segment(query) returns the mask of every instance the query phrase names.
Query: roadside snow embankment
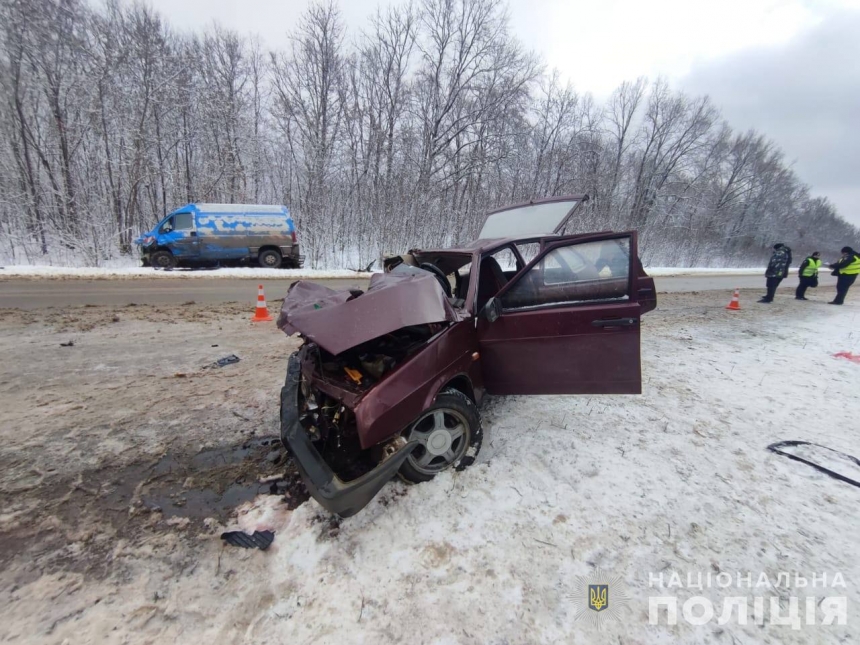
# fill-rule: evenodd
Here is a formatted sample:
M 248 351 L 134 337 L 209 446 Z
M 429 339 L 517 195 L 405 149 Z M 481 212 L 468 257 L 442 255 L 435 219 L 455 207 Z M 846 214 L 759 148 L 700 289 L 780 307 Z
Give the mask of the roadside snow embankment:
M 703 275 L 711 276 L 734 275 L 764 275 L 765 268 L 698 268 L 694 267 L 690 268 L 676 267 L 644 267 L 647 274 L 652 277 L 698 276 Z
M 55 279 L 124 279 L 147 278 L 182 279 L 206 278 L 257 279 L 335 279 L 368 278 L 372 274 L 347 270 L 283 269 L 244 268 L 186 269 L 180 268 L 168 271 L 154 269 L 147 267 L 70 267 L 17 265 L 0 267 L 0 281 L 4 277 L 25 277 Z
M 334 279 L 369 278 L 371 273 L 348 270 L 300 269 L 269 269 L 249 267 L 237 268 L 200 268 L 190 269 L 180 268 L 169 271 L 157 270 L 153 268 L 136 266 L 104 267 L 72 267 L 29 265 L 8 265 L 0 267 L 0 281 L 5 277 L 21 277 L 57 279 L 115 279 L 154 278 L 185 278 L 276 279 Z M 646 272 L 652 277 L 746 275 L 764 275 L 764 268 L 695 268 L 645 267 Z

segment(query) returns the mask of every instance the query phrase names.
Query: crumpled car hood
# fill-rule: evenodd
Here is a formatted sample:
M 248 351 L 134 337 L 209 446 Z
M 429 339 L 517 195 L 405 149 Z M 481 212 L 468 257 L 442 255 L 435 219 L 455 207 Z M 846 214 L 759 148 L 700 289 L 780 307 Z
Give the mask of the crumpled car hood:
M 435 277 L 426 271 L 399 272 L 373 274 L 367 291 L 354 298 L 349 290 L 337 291 L 313 282 L 299 281 L 290 286 L 276 325 L 288 335 L 300 333 L 330 353 L 336 355 L 365 342 L 405 327 L 442 322 L 456 322 L 458 318 Z

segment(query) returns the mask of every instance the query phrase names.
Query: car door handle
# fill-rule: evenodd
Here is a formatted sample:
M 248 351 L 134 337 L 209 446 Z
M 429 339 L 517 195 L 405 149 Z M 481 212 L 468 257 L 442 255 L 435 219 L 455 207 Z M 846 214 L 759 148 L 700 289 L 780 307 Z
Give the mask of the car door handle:
M 189 234 L 190 237 L 196 237 L 197 235 L 198 234 L 194 231 L 191 231 Z
M 596 327 L 610 327 L 633 326 L 638 325 L 639 320 L 635 318 L 618 318 L 614 319 L 600 319 L 592 321 L 592 325 Z

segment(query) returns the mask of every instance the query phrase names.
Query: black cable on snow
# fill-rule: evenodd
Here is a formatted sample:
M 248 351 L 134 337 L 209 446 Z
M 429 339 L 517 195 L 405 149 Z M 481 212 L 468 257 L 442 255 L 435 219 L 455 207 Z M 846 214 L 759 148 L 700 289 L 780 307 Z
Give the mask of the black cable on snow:
M 860 462 L 857 458 L 847 454 L 822 445 L 810 442 L 793 440 L 774 443 L 766 447 L 767 449 L 776 454 L 784 456 L 799 462 L 804 463 L 836 479 L 855 486 L 860 487 L 860 482 L 845 476 L 799 456 L 782 450 L 782 448 L 806 445 L 825 449 L 837 454 L 853 462 L 860 468 Z

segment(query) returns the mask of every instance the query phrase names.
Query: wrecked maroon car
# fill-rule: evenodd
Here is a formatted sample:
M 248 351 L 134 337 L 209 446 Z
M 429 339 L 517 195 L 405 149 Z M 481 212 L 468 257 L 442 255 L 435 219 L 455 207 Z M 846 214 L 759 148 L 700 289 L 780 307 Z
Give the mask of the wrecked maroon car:
M 478 408 L 485 394 L 640 394 L 640 316 L 656 307 L 655 287 L 638 260 L 636 231 L 563 235 L 565 227 L 588 196 L 549 198 L 498 210 L 488 214 L 479 240 L 456 248 L 412 251 L 385 260 L 385 272 L 373 276 L 367 291 L 336 291 L 311 282 L 294 282 L 285 299 L 277 325 L 288 334 L 299 333 L 305 342 L 289 360 L 286 382 L 281 392 L 281 440 L 293 455 L 310 494 L 327 510 L 344 517 L 357 513 L 397 474 L 411 483 L 427 481 L 443 470 L 472 464 L 481 445 L 482 431 Z

